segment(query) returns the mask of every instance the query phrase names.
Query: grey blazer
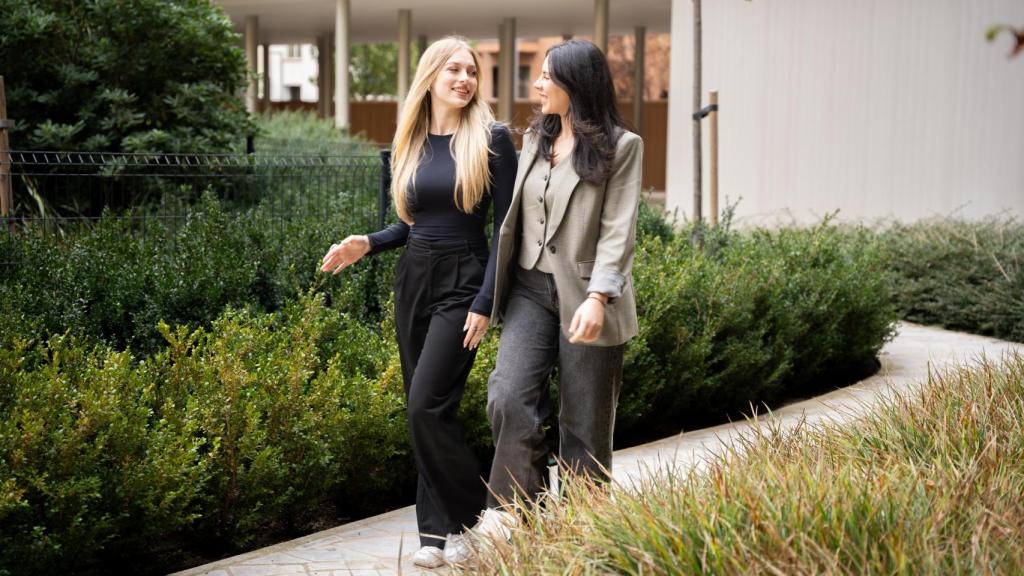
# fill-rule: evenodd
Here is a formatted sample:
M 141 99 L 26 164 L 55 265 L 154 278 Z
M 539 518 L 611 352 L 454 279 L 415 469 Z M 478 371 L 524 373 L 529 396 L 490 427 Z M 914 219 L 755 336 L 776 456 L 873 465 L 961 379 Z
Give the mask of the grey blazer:
M 571 190 L 570 194 L 560 194 L 551 208 L 546 239 L 549 261 L 554 263 L 553 274 L 559 297 L 560 325 L 565 337 L 576 310 L 591 291 L 609 295 L 602 332 L 592 346 L 612 346 L 624 343 L 637 334 L 637 319 L 631 272 L 634 257 L 635 233 L 641 186 L 643 142 L 639 135 L 626 131 L 618 140 L 612 174 L 602 186 L 582 181 L 570 165 L 549 186 Z M 511 206 L 500 229 L 496 267 L 495 294 L 491 324 L 500 324 L 506 303 L 511 267 L 516 265 L 520 231 L 519 220 L 523 183 L 538 154 L 538 138 L 528 131 L 524 136 Z

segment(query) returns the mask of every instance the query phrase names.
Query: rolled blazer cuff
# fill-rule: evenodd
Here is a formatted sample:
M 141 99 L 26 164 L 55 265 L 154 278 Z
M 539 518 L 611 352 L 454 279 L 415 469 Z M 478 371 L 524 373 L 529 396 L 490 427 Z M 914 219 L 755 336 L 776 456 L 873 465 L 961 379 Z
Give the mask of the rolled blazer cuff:
M 587 289 L 587 293 L 599 292 L 608 296 L 610 302 L 621 296 L 626 284 L 626 277 L 617 272 L 605 269 L 594 269 Z

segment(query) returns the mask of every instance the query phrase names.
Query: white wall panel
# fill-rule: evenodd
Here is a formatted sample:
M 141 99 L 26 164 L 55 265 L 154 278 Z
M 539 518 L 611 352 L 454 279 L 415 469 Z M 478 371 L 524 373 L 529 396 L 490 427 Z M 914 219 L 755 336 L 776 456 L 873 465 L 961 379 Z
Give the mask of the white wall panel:
M 704 87 L 720 90 L 720 201 L 741 199 L 736 213 L 745 223 L 812 222 L 835 210 L 844 221 L 892 218 L 908 221 L 935 215 L 955 214 L 972 218 L 1007 212 L 1024 217 L 1024 56 L 1009 61 L 1011 38 L 1005 34 L 995 45 L 985 42 L 984 31 L 996 22 L 1024 26 L 1024 0 L 704 0 Z M 673 0 L 668 205 L 689 215 L 692 204 L 691 115 L 692 73 L 692 1 Z M 707 167 L 707 131 L 705 127 L 705 171 Z

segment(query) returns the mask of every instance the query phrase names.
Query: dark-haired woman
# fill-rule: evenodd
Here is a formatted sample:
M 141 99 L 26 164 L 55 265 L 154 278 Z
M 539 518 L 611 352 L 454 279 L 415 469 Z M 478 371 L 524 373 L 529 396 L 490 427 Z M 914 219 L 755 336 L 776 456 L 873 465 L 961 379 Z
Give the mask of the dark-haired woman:
M 613 428 L 621 378 L 625 343 L 638 332 L 631 274 L 640 188 L 643 145 L 639 136 L 626 130 L 615 103 L 614 89 L 605 56 L 592 42 L 571 39 L 549 49 L 534 88 L 539 92 L 542 108 L 525 135 L 510 209 L 500 230 L 492 323 L 504 322 L 495 369 L 489 379 L 487 406 L 496 450 L 489 481 L 491 495 L 477 532 L 489 537 L 506 536 L 516 517 L 503 506 L 517 496 L 533 500 L 542 490 L 547 461 L 542 424 L 545 419 L 548 377 L 556 364 L 559 368 L 559 457 L 570 470 L 604 481 L 611 466 Z

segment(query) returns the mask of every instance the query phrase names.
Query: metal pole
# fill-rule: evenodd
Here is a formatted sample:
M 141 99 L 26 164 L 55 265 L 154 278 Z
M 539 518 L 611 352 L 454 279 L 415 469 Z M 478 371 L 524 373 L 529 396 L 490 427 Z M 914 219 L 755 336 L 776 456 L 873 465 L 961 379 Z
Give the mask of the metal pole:
M 13 209 L 13 203 L 11 179 L 11 168 L 9 152 L 9 140 L 8 129 L 12 124 L 7 117 L 6 100 L 4 78 L 0 75 L 0 217 L 9 218 Z M 14 225 L 12 221 L 8 224 L 10 233 L 14 233 Z
M 702 57 L 701 52 L 702 43 L 701 38 L 701 0 L 693 0 L 694 34 L 694 79 L 693 102 L 694 117 L 693 126 L 693 217 L 695 223 L 702 221 L 702 171 L 701 158 L 702 154 L 701 145 L 701 120 L 700 116 L 701 102 Z
M 709 106 L 711 109 L 709 121 L 710 123 L 709 146 L 710 164 L 709 168 L 710 176 L 710 205 L 709 210 L 710 224 L 715 227 L 718 222 L 718 215 L 719 211 L 718 202 L 718 91 L 710 91 L 709 96 Z
M 386 224 L 387 218 L 390 208 L 391 170 L 391 153 L 390 149 L 380 150 L 381 169 L 378 199 L 378 229 L 383 229 Z

